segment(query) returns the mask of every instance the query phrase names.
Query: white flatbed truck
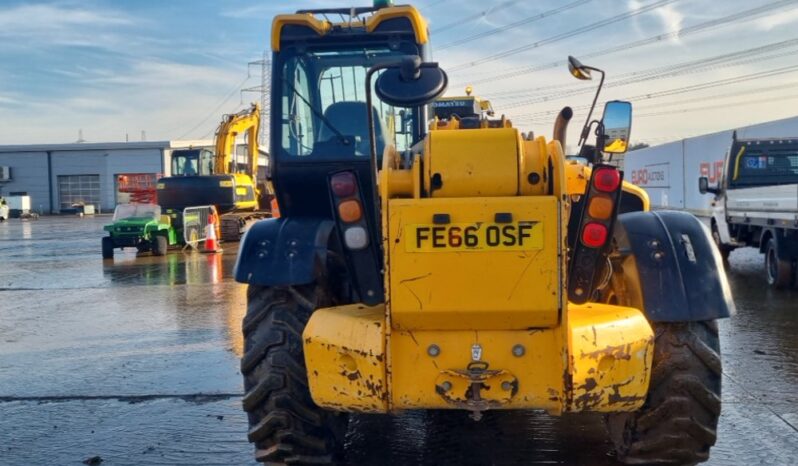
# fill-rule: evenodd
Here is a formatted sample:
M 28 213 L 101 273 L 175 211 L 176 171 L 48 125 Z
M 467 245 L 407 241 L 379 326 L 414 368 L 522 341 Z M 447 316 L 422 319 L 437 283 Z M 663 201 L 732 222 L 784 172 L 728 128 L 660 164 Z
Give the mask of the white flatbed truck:
M 765 255 L 766 277 L 770 286 L 777 288 L 785 288 L 795 283 L 798 266 L 798 138 L 737 140 L 735 136 L 725 158 L 723 174 L 717 186 L 710 187 L 706 177 L 699 178 L 699 189 L 702 194 L 710 193 L 716 195 L 712 205 L 711 229 L 713 238 L 725 259 L 732 250 L 739 247 L 756 247 Z

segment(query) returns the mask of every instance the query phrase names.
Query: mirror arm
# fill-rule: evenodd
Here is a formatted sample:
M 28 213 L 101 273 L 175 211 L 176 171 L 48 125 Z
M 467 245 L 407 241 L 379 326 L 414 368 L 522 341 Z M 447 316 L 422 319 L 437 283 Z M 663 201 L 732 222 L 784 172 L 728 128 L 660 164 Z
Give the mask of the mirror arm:
M 592 67 L 583 65 L 584 68 L 593 71 L 595 71 L 601 74 L 600 82 L 596 92 L 584 126 L 577 146 L 581 146 L 587 139 L 589 135 L 589 130 L 591 122 L 592 113 L 594 110 L 599 95 L 603 86 L 605 78 L 605 72 L 597 68 Z

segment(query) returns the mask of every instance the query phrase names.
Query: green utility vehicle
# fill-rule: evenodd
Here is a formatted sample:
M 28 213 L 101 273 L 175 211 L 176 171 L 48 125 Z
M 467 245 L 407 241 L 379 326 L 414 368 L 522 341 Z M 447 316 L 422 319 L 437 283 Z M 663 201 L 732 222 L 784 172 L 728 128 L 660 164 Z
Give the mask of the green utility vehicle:
M 150 251 L 155 255 L 160 256 L 165 255 L 169 246 L 177 244 L 177 232 L 172 226 L 170 216 L 162 215 L 160 206 L 152 204 L 121 204 L 116 207 L 113 218 L 113 223 L 105 226 L 104 230 L 109 232 L 108 236 L 102 238 L 102 254 L 104 259 L 112 259 L 116 248 L 135 247 L 139 252 Z

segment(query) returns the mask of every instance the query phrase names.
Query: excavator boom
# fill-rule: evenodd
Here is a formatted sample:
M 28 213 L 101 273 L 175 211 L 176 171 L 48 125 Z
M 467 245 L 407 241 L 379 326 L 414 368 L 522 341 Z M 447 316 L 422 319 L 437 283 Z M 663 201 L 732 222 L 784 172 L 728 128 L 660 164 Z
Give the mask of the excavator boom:
M 235 152 L 235 144 L 237 136 L 245 132 L 247 133 L 247 173 L 253 180 L 257 178 L 258 164 L 258 135 L 260 127 L 260 106 L 254 102 L 249 108 L 235 114 L 224 116 L 216 134 L 214 173 L 219 174 L 228 174 L 237 172 L 237 168 L 231 166 Z

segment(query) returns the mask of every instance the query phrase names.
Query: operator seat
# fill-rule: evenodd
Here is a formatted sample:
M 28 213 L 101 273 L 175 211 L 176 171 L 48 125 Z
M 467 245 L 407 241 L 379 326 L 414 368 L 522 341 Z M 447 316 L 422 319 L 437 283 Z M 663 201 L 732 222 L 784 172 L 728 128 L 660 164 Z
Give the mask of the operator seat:
M 366 110 L 367 106 L 366 102 L 352 101 L 342 101 L 331 104 L 325 111 L 324 115 L 331 124 L 344 136 L 354 136 L 356 140 L 356 155 L 368 156 L 370 152 L 368 122 Z M 375 125 L 376 146 L 378 161 L 381 160 L 385 146 L 385 129 L 376 109 L 372 105 L 372 112 Z M 320 122 L 319 141 L 327 141 L 337 136 L 324 122 Z

